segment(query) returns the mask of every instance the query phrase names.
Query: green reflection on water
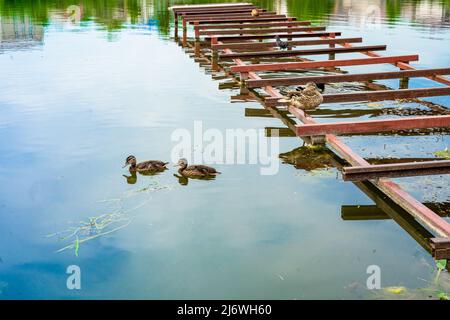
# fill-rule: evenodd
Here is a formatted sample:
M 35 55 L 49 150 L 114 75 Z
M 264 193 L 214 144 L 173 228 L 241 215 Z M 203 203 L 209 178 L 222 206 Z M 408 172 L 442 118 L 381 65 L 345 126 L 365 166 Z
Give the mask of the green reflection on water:
M 0 12 L 2 17 L 12 17 L 21 19 L 30 18 L 37 24 L 47 25 L 52 15 L 56 12 L 64 13 L 69 6 L 78 5 L 81 9 L 81 21 L 94 21 L 105 28 L 109 32 L 123 28 L 129 24 L 147 24 L 150 20 L 155 21 L 160 33 L 168 36 L 173 18 L 168 8 L 172 5 L 183 4 L 200 4 L 232 2 L 243 2 L 239 0 L 191 0 L 170 1 L 140 0 L 106 0 L 102 1 L 88 0 L 80 1 L 62 0 L 58 1 L 52 0 L 35 1 L 31 0 L 0 0 Z M 318 22 L 323 22 L 329 19 L 330 14 L 337 13 L 346 5 L 343 1 L 323 0 L 304 0 L 300 1 L 294 0 L 249 0 L 254 4 L 271 11 L 281 12 L 285 9 L 291 15 L 304 20 L 309 19 Z M 405 10 L 417 11 L 419 6 L 425 2 L 430 6 L 442 6 L 445 11 L 443 18 L 448 15 L 450 8 L 450 0 L 436 0 L 426 1 L 418 0 L 410 1 L 388 0 L 386 1 L 375 1 L 369 2 L 378 6 L 390 24 L 395 24 Z M 142 21 L 144 14 L 149 8 L 152 13 L 147 17 L 149 21 Z M 414 23 L 415 14 L 412 18 Z

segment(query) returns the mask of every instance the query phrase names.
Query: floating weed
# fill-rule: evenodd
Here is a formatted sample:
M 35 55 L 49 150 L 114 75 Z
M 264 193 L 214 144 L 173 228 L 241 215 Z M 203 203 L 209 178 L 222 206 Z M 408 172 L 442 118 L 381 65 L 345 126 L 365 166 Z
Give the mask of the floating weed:
M 406 289 L 405 287 L 398 287 L 392 286 L 394 287 L 390 287 L 384 288 L 385 291 L 389 293 L 398 295 L 403 294 L 405 293 Z
M 449 273 L 445 271 L 447 261 L 439 260 L 436 262 L 437 272 L 435 268 L 434 271 L 430 276 L 430 280 L 422 279 L 426 284 L 424 287 L 411 289 L 401 286 L 395 286 L 383 288 L 382 290 L 370 291 L 370 293 L 374 295 L 375 299 L 430 299 L 449 300 L 450 284 L 450 277 Z
M 437 151 L 433 153 L 436 157 L 448 159 L 450 159 L 450 150 L 447 148 L 445 148 L 445 149 L 441 151 Z
M 128 226 L 135 217 L 130 213 L 146 205 L 152 198 L 147 197 L 136 205 L 130 208 L 124 209 L 124 201 L 130 198 L 138 197 L 136 196 L 160 190 L 172 190 L 173 187 L 160 184 L 158 181 L 155 180 L 145 187 L 125 192 L 120 198 L 107 199 L 99 201 L 101 203 L 111 203 L 116 205 L 117 207 L 109 212 L 101 215 L 89 217 L 85 220 L 74 223 L 65 230 L 47 235 L 47 237 L 57 237 L 58 241 L 70 241 L 70 244 L 56 251 L 61 252 L 69 249 L 74 250 L 75 256 L 78 257 L 81 244 L 86 242 L 118 231 Z M 136 202 L 135 198 L 132 202 Z

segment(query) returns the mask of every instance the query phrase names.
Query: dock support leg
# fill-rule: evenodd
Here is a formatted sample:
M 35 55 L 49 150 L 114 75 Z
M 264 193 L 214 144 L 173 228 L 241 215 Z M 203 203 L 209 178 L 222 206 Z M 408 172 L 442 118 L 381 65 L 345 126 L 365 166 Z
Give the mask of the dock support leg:
M 402 89 L 408 89 L 409 85 L 409 78 L 401 78 L 400 81 L 399 88 Z
M 174 28 L 175 34 L 174 33 L 175 40 L 178 40 L 178 15 L 176 12 L 174 15 L 174 24 L 175 30 Z
M 183 46 L 186 46 L 187 44 L 187 23 L 185 19 L 183 18 L 182 22 L 183 32 L 183 41 L 182 39 Z
M 212 71 L 217 71 L 219 70 L 218 57 L 218 50 L 214 49 L 211 49 L 211 63 Z M 211 42 L 211 46 L 216 44 L 218 43 L 218 39 L 216 37 L 212 37 L 210 40 Z
M 335 60 L 335 54 L 333 53 L 331 54 L 329 54 L 329 60 Z M 335 33 L 330 33 L 330 34 L 329 38 L 331 39 L 335 39 Z M 330 43 L 329 48 L 335 48 L 335 44 L 331 44 Z

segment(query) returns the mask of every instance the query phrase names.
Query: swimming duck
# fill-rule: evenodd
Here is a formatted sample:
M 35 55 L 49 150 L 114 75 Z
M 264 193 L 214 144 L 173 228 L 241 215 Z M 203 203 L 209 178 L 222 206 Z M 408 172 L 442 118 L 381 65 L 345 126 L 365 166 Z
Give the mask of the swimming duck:
M 323 101 L 323 96 L 319 91 L 315 83 L 310 82 L 306 84 L 305 88 L 301 91 L 292 91 L 287 93 L 290 98 L 290 105 L 297 108 L 304 110 L 315 110 Z
M 252 17 L 258 17 L 260 14 L 258 10 L 257 9 L 253 9 L 251 12 Z
M 184 158 L 179 160 L 177 165 L 176 166 L 176 167 L 180 167 L 178 171 L 179 173 L 180 174 L 186 177 L 210 177 L 215 176 L 222 173 L 219 172 L 214 168 L 203 165 L 192 165 L 188 166 L 188 161 Z
M 126 158 L 125 166 L 124 164 L 123 169 L 129 165 L 130 165 L 129 171 L 132 172 L 146 173 L 147 172 L 158 172 L 163 171 L 167 169 L 166 165 L 169 163 L 156 160 L 152 160 L 143 162 L 141 163 L 137 163 L 136 157 L 131 155 Z

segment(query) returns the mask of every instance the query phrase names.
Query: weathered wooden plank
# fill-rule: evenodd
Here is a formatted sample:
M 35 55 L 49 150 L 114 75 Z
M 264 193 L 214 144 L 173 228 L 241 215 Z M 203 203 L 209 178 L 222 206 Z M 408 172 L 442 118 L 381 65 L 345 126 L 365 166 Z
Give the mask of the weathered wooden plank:
M 224 24 L 228 23 L 245 22 L 257 22 L 266 21 L 264 22 L 271 21 L 294 21 L 297 19 L 293 18 L 289 18 L 284 15 L 280 15 L 276 17 L 271 17 L 263 16 L 265 17 L 245 18 L 237 18 L 215 19 L 201 19 L 193 21 L 189 21 L 188 23 L 190 24 L 194 24 L 194 22 L 200 24 L 210 24 L 208 25 L 217 24 Z
M 265 10 L 259 9 L 255 6 L 247 6 L 249 7 L 235 8 L 229 8 L 225 10 L 217 9 L 214 10 L 210 9 L 206 10 L 202 9 L 180 12 L 179 15 L 187 17 L 197 15 L 209 15 L 211 16 L 227 14 L 232 13 L 236 14 L 237 13 L 241 13 L 239 14 L 246 13 L 251 14 L 252 10 L 256 9 L 260 12 L 265 12 Z
M 282 18 L 285 19 L 289 19 L 284 15 L 271 14 L 269 15 L 262 15 L 258 17 L 251 17 L 250 15 L 240 16 L 231 16 L 213 17 L 209 16 L 200 17 L 202 16 L 185 18 L 183 20 L 189 23 L 193 24 L 193 22 L 205 23 L 220 22 L 222 23 L 226 21 L 236 22 L 239 21 L 258 21 L 268 19 L 278 19 Z
M 420 176 L 443 175 L 450 174 L 450 168 L 431 168 L 427 169 L 415 169 L 395 171 L 377 172 L 364 173 L 352 174 L 343 174 L 343 181 L 360 181 L 373 180 L 383 178 L 394 178 L 413 177 Z
M 392 90 L 365 91 L 337 94 L 323 94 L 323 103 L 333 103 L 352 102 L 377 101 L 403 99 L 409 99 L 422 97 L 441 96 L 450 95 L 450 87 L 437 87 L 433 88 L 406 89 Z M 287 106 L 289 102 L 283 102 L 278 98 L 268 97 L 265 101 L 267 106 Z
M 213 15 L 208 14 L 192 15 L 183 15 L 180 17 L 187 22 L 199 20 L 212 20 L 212 21 L 221 19 L 236 18 L 247 18 L 252 17 L 249 10 L 249 12 L 247 13 L 228 13 Z M 277 12 L 260 12 L 260 13 L 258 17 L 262 18 L 267 17 L 277 17 L 281 16 L 275 13 Z
M 443 259 L 450 259 L 450 237 L 445 237 L 447 238 L 432 238 L 430 242 L 432 250 L 433 257 L 438 260 Z
M 247 52 L 228 54 L 219 54 L 219 59 L 245 58 L 262 57 L 278 57 L 301 56 L 310 55 L 333 54 L 346 53 L 366 51 L 379 51 L 386 50 L 387 45 L 374 45 L 370 46 L 356 46 L 349 48 L 321 48 L 304 50 L 276 51 L 252 52 Z
M 177 5 L 171 6 L 167 9 L 177 12 L 181 11 L 196 10 L 203 9 L 207 10 L 211 9 L 215 10 L 219 8 L 221 8 L 225 9 L 238 7 L 253 6 L 253 4 L 251 3 L 244 2 L 242 3 L 230 3 L 208 4 L 197 4 Z
M 426 161 L 403 163 L 386 164 L 370 165 L 366 166 L 344 167 L 342 172 L 345 174 L 356 174 L 365 173 L 382 172 L 399 171 L 416 169 L 418 170 L 422 169 L 443 168 L 450 168 L 450 160 L 437 160 L 435 161 Z
M 223 41 L 244 40 L 250 40 L 275 39 L 276 34 L 281 38 L 300 38 L 323 37 L 327 37 L 333 34 L 336 36 L 340 36 L 342 32 L 322 32 L 300 33 L 276 33 L 271 34 L 255 35 L 231 36 L 209 36 L 204 39 L 210 39 L 215 38 L 219 41 Z
M 377 179 L 381 177 L 404 177 L 430 175 L 435 175 L 450 174 L 450 160 L 435 160 L 433 161 L 427 161 L 403 163 L 385 164 L 363 166 L 351 167 L 347 167 L 343 168 L 343 179 L 346 181 L 360 181 L 364 180 Z
M 254 49 L 269 48 L 278 47 L 277 42 L 243 42 L 241 43 L 237 43 L 215 44 L 211 45 L 211 49 L 215 50 L 234 49 Z M 352 43 L 361 43 L 363 39 L 359 37 L 360 38 L 346 38 L 324 39 L 301 40 L 299 41 L 287 41 L 291 47 L 298 46 L 323 45 L 337 44 Z
M 378 132 L 424 128 L 445 127 L 450 126 L 450 116 L 442 115 L 444 116 L 411 117 L 398 119 L 374 120 L 370 121 L 348 122 L 340 122 L 320 124 L 305 124 L 297 126 L 297 135 L 302 136 L 307 136 L 333 134 L 352 133 Z
M 450 74 L 450 68 L 437 68 L 433 69 L 404 70 L 389 72 L 364 73 L 360 74 L 345 74 L 333 75 L 315 76 L 293 77 L 275 78 L 256 80 L 247 80 L 245 85 L 249 88 L 254 88 L 268 86 L 280 86 L 303 85 L 309 82 L 324 84 L 328 83 L 351 82 L 362 82 L 372 80 L 379 80 L 400 78 L 423 77 L 438 75 Z
M 193 27 L 199 30 L 209 30 L 216 29 L 214 30 L 230 29 L 237 28 L 241 29 L 258 28 L 264 28 L 281 27 L 286 26 L 284 27 L 295 26 L 306 26 L 311 25 L 311 21 L 283 21 L 281 22 L 276 21 L 272 22 L 260 22 L 238 23 L 233 23 L 221 25 L 219 24 L 214 24 L 210 25 L 206 24 Z
M 403 55 L 399 56 L 392 56 L 368 58 L 337 60 L 312 61 L 302 62 L 273 63 L 265 64 L 239 65 L 230 67 L 231 72 L 241 72 L 269 71 L 290 70 L 312 68 L 347 66 L 365 65 L 387 63 L 391 63 L 415 61 L 419 59 L 419 55 Z
M 277 28 L 255 29 L 245 29 L 239 30 L 241 29 L 229 30 L 215 30 L 199 31 L 200 36 L 201 35 L 241 35 L 263 34 L 274 33 L 278 33 L 297 32 L 318 31 L 322 31 L 326 30 L 326 27 L 316 27 L 308 26 L 306 27 L 291 27 Z

